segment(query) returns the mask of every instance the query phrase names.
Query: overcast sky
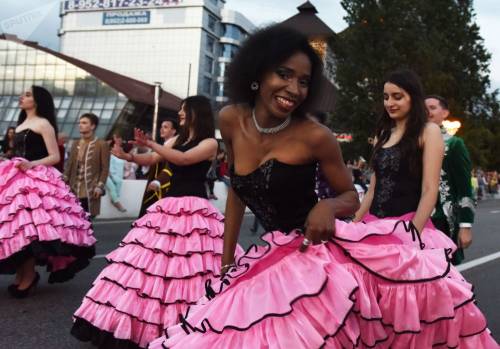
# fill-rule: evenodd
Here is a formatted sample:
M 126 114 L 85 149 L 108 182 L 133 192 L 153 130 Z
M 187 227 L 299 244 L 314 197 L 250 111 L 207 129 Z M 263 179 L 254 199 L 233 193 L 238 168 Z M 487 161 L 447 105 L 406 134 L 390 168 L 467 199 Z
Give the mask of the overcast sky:
M 1 0 L 2 10 L 0 14 L 0 32 L 6 32 L 13 33 L 23 38 L 40 42 L 43 45 L 58 50 L 58 40 L 57 33 L 59 26 L 59 0 Z M 493 88 L 500 89 L 500 40 L 498 36 L 500 29 L 500 0 L 475 0 L 474 4 L 477 20 L 486 48 L 492 55 L 490 68 L 491 72 L 490 77 Z M 226 7 L 240 12 L 258 26 L 284 20 L 297 13 L 296 7 L 306 0 L 226 0 Z M 310 0 L 318 10 L 318 16 L 336 32 L 343 30 L 347 26 L 342 17 L 346 14 L 340 5 L 340 0 Z

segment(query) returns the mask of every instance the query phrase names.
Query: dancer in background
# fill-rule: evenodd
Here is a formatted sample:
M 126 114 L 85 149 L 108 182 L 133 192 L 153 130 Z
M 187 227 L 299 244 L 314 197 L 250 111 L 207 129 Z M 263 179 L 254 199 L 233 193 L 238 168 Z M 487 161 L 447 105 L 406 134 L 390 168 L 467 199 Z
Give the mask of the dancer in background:
M 162 334 L 163 329 L 178 322 L 178 313 L 183 313 L 204 294 L 206 279 L 220 276 L 223 241 L 223 216 L 207 199 L 205 176 L 217 152 L 214 121 L 209 98 L 201 96 L 191 96 L 183 101 L 179 114 L 180 134 L 162 145 L 149 140 L 142 131 L 135 129 L 135 141 L 137 145 L 150 148 L 154 152 L 138 155 L 126 153 L 118 143 L 114 144 L 113 153 L 117 157 L 143 165 L 152 165 L 162 159 L 167 160 L 173 173 L 167 196 L 149 207 L 146 214 L 133 223 L 133 228 L 124 238 L 117 249 L 106 256 L 109 264 L 99 275 L 74 316 L 75 321 L 71 333 L 81 341 L 89 341 L 102 349 L 145 348 L 148 342 Z
M 430 348 L 435 345 L 470 348 L 498 348 L 487 331 L 484 317 L 472 302 L 473 296 L 468 283 L 449 277 L 450 262 L 444 249 L 420 250 L 420 244 L 404 244 L 398 236 L 411 235 L 404 228 L 425 223 L 424 211 L 416 214 L 414 224 L 392 220 L 378 220 L 371 223 L 346 223 L 334 217 L 351 215 L 359 206 L 349 171 L 344 164 L 338 143 L 330 130 L 306 117 L 311 98 L 316 94 L 322 71 L 320 60 L 303 35 L 278 25 L 261 30 L 249 37 L 232 61 L 228 74 L 230 98 L 235 103 L 222 109 L 219 116 L 219 125 L 231 161 L 232 177 L 227 203 L 224 237 L 223 279 L 207 284 L 207 295 L 182 316 L 180 324 L 167 328 L 165 336 L 149 344 L 151 349 L 168 348 L 340 348 L 353 347 Z M 262 237 L 267 246 L 250 248 L 244 256 L 235 259 L 234 250 L 246 204 L 257 215 L 267 232 Z M 314 189 L 317 162 L 337 196 L 318 201 Z
M 88 265 L 89 259 L 93 257 L 95 240 L 86 214 L 69 188 L 63 181 L 60 173 L 53 166 L 59 162 L 60 157 L 57 145 L 57 129 L 53 99 L 47 90 L 38 86 L 33 86 L 19 98 L 19 105 L 21 109 L 15 134 L 14 159 L 0 162 L 0 274 L 16 273 L 15 280 L 7 289 L 14 298 L 26 298 L 39 282 L 40 276 L 35 269 L 35 265 L 46 265 L 49 272 L 49 283 L 66 281 L 72 278 L 74 274 Z

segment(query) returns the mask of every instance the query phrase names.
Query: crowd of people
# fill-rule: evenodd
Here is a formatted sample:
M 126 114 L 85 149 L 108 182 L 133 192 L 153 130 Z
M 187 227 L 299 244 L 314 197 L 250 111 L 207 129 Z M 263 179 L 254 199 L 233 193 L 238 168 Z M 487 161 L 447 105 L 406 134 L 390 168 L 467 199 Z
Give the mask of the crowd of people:
M 35 265 L 47 265 L 52 283 L 68 280 L 87 265 L 96 243 L 89 219 L 99 211 L 99 199 L 106 190 L 119 192 L 114 176 L 126 171 L 109 168 L 110 151 L 118 168 L 127 162 L 150 168 L 151 180 L 146 190 L 144 211 L 116 248 L 106 256 L 109 263 L 96 278 L 73 317 L 72 336 L 104 349 L 133 348 L 385 348 L 499 348 L 488 329 L 485 317 L 475 303 L 472 287 L 454 266 L 464 258 L 461 250 L 471 244 L 474 212 L 470 161 L 462 139 L 449 135 L 440 125 L 450 112 L 444 97 L 424 94 L 418 75 L 408 69 L 389 72 L 380 91 L 384 109 L 377 124 L 373 154 L 367 165 L 362 158 L 349 170 L 335 136 L 310 110 L 322 76 L 322 62 L 303 34 L 278 25 L 262 29 L 247 38 L 230 65 L 227 74 L 231 103 L 220 110 L 218 119 L 226 154 L 219 152 L 210 100 L 200 95 L 184 98 L 178 112 L 178 129 L 167 134 L 168 125 L 162 126 L 162 142 L 154 142 L 143 130 L 135 129 L 133 144 L 149 152 L 131 151 L 116 134 L 111 145 L 94 137 L 99 118 L 89 113 L 80 118 L 81 139 L 72 145 L 63 175 L 53 167 L 60 161 L 52 97 L 45 89 L 34 86 L 20 97 L 21 114 L 14 135 L 12 159 L 0 162 L 0 273 L 17 274 L 8 292 L 15 298 L 26 298 L 40 278 Z M 250 208 L 264 228 L 261 245 L 242 250 L 237 241 L 246 207 Z M 209 179 L 230 179 L 224 217 L 208 199 L 214 196 Z M 355 182 L 366 193 L 360 204 Z M 363 180 L 368 166 L 371 170 L 369 185 Z M 165 174 L 168 185 L 159 178 Z

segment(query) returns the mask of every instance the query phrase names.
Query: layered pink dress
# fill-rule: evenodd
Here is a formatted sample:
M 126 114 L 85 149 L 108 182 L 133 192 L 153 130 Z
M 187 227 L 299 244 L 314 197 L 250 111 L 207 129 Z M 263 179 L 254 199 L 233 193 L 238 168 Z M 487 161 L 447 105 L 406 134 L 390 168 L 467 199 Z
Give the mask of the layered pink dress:
M 150 206 L 145 215 L 134 222 L 130 231 L 123 239 L 118 248 L 107 255 L 109 265 L 103 269 L 84 298 L 82 304 L 74 314 L 74 323 L 71 333 L 81 341 L 90 341 L 95 345 L 102 349 L 145 348 L 148 342 L 161 335 L 166 327 L 177 323 L 179 314 L 183 313 L 205 293 L 205 281 L 220 275 L 223 240 L 223 215 L 206 199 L 205 176 L 212 162 L 205 161 L 187 166 L 178 166 L 171 164 L 173 175 L 168 196 Z M 175 148 L 181 151 L 186 151 L 197 144 L 189 143 Z
M 236 266 L 221 279 L 208 282 L 206 296 L 182 315 L 180 323 L 165 330 L 163 336 L 150 343 L 149 348 L 253 348 L 307 349 L 314 348 L 451 348 L 498 348 L 487 327 L 486 320 L 475 304 L 472 288 L 451 265 L 450 261 L 453 245 L 445 241 L 447 247 L 426 248 L 412 225 L 407 221 L 396 219 L 385 219 L 364 223 L 347 223 L 337 220 L 335 237 L 323 244 L 312 246 L 304 253 L 297 251 L 303 239 L 302 227 L 309 212 L 316 202 L 314 187 L 315 164 L 291 165 L 271 159 L 253 172 L 244 176 L 233 173 L 232 184 L 236 193 L 252 210 L 269 232 L 262 236 L 266 246 L 250 248 L 245 255 L 237 259 Z M 424 235 L 441 234 L 429 225 Z
M 96 241 L 87 215 L 70 189 L 63 181 L 61 173 L 52 166 L 39 165 L 25 171 L 19 170 L 16 166 L 22 161 L 32 161 L 46 157 L 48 153 L 41 135 L 28 129 L 15 134 L 15 151 L 18 157 L 0 162 L 0 274 L 12 274 L 28 259 L 35 258 L 36 264 L 45 265 L 50 273 L 49 278 L 50 283 L 67 281 L 88 265 L 95 252 L 94 246 Z

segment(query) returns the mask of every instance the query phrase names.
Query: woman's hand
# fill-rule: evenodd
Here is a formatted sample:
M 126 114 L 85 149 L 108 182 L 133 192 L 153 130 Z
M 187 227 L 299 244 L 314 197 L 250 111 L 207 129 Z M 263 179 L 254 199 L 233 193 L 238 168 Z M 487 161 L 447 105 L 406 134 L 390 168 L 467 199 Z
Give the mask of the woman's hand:
M 305 227 L 306 229 L 304 241 L 301 245 L 299 249 L 303 253 L 311 243 L 315 245 L 329 240 L 334 235 L 335 229 L 335 214 L 330 203 L 326 200 L 322 200 L 316 204 L 310 212 L 306 220 Z
M 143 131 L 137 128 L 135 128 L 134 131 L 134 140 L 132 143 L 142 147 L 146 147 L 151 148 L 151 142 Z
M 17 162 L 16 166 L 19 170 L 23 171 L 27 171 L 29 169 L 33 168 L 35 166 L 32 162 L 26 161 L 22 161 L 18 163 Z
M 116 142 L 111 150 L 111 154 L 112 154 L 118 158 L 121 159 L 128 161 L 131 161 L 133 156 L 132 155 L 125 152 L 121 144 L 117 142 Z

